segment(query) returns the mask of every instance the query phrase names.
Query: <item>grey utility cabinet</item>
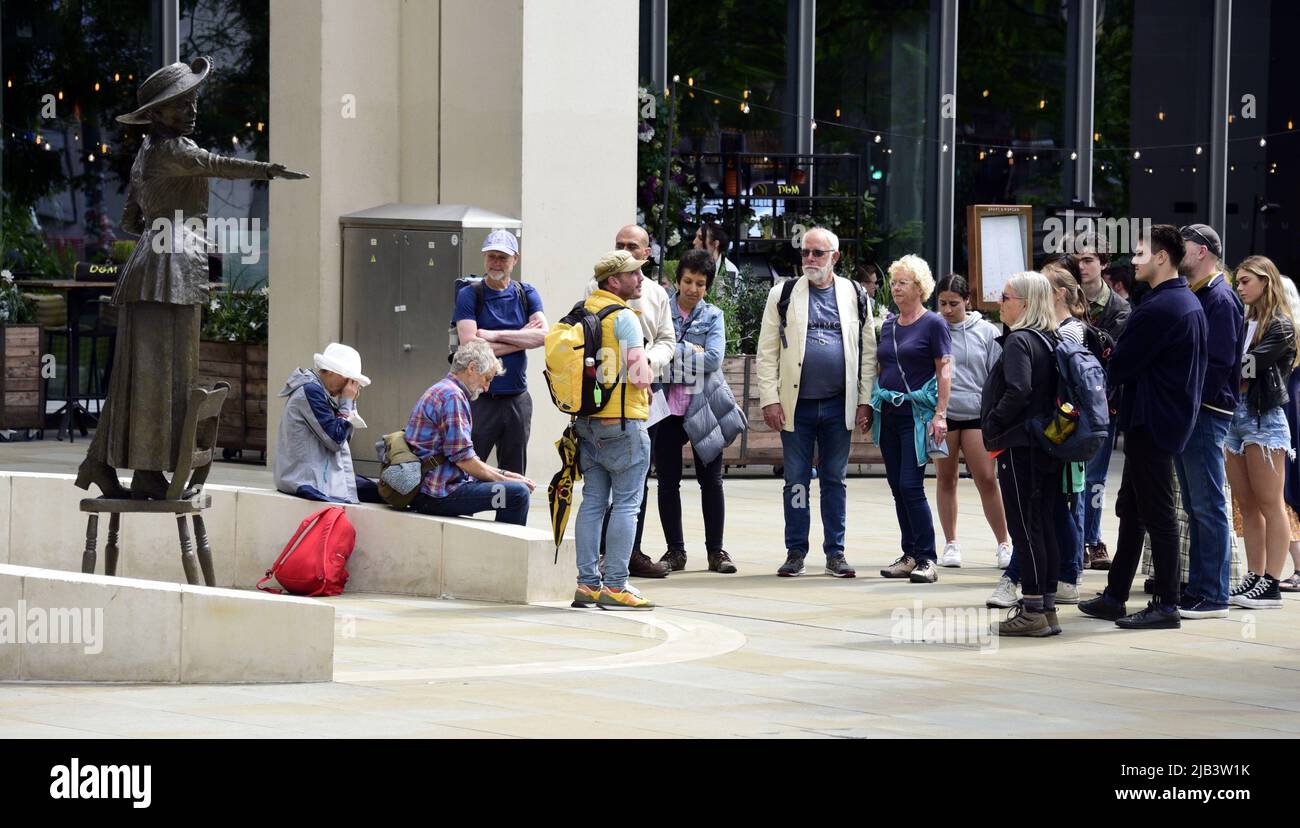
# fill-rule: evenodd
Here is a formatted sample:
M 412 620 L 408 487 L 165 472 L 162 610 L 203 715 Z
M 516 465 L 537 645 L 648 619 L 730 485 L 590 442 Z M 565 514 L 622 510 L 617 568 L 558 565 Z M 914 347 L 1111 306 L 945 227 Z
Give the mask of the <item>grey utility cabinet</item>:
M 341 216 L 343 292 L 341 338 L 361 353 L 363 368 L 373 382 L 359 397 L 359 407 L 370 428 L 355 433 L 351 447 L 357 473 L 373 476 L 379 471 L 373 444 L 385 433 L 403 428 L 416 401 L 430 385 L 444 376 L 447 370 L 447 330 L 454 304 L 455 280 L 482 271 L 482 245 L 488 233 L 500 227 L 521 235 L 521 220 L 467 205 L 393 203 Z

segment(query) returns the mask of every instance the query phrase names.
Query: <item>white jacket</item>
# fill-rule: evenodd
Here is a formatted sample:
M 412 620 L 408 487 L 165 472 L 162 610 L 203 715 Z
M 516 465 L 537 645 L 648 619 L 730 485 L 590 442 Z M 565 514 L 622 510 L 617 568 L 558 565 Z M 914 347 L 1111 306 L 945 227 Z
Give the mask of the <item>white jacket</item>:
M 794 432 L 794 419 L 806 342 L 809 298 L 808 278 L 800 275 L 791 293 L 786 322 L 786 337 L 789 347 L 782 348 L 778 307 L 782 285 L 775 285 L 768 294 L 757 350 L 756 369 L 760 406 L 781 403 L 785 417 L 784 431 Z M 857 405 L 868 404 L 876 377 L 876 343 L 872 312 L 868 309 L 867 328 L 862 342 L 865 352 L 859 372 L 859 339 L 860 333 L 856 292 L 852 282 L 837 275 L 834 279 L 845 357 L 845 428 L 852 431 L 855 427 Z
M 657 282 L 647 278 L 643 280 L 641 298 L 628 300 L 627 304 L 636 311 L 647 343 L 645 353 L 655 380 L 660 378 L 664 369 L 671 361 L 675 353 L 677 340 L 667 293 Z M 590 280 L 583 296 L 588 296 L 597 289 L 595 281 Z

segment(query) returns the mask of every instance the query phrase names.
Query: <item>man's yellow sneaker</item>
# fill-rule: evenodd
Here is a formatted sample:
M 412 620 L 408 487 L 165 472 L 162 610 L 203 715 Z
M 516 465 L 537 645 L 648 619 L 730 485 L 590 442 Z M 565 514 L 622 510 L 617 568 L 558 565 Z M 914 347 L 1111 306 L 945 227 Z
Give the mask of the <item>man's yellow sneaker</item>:
M 598 604 L 603 610 L 652 610 L 656 607 L 653 603 L 642 597 L 636 589 L 630 585 L 626 585 L 622 590 L 614 591 L 607 587 L 602 588 L 599 595 Z
M 578 584 L 575 590 L 574 598 L 570 606 L 576 608 L 586 608 L 597 607 L 601 591 L 600 587 L 593 587 L 583 584 Z

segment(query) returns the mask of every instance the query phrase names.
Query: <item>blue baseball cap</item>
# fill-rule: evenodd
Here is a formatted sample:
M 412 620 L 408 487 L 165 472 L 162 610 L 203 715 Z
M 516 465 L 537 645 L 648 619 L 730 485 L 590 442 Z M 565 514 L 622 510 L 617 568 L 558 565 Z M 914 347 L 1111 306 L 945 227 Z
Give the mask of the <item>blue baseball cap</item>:
M 486 238 L 481 252 L 497 251 L 511 255 L 519 255 L 518 241 L 514 234 L 507 230 L 498 229 L 490 232 Z

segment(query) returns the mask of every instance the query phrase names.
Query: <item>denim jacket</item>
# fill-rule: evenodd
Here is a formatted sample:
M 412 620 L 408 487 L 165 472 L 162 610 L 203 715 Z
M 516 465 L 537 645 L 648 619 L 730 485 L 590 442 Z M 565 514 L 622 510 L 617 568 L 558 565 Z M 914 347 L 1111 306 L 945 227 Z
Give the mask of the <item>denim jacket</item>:
M 681 316 L 676 294 L 670 296 L 669 305 L 677 342 L 673 357 L 664 374 L 665 382 L 693 382 L 695 377 L 709 374 L 721 368 L 726 346 L 725 327 L 722 310 L 702 299 L 684 320 Z M 695 352 L 694 344 L 703 347 L 703 352 Z

